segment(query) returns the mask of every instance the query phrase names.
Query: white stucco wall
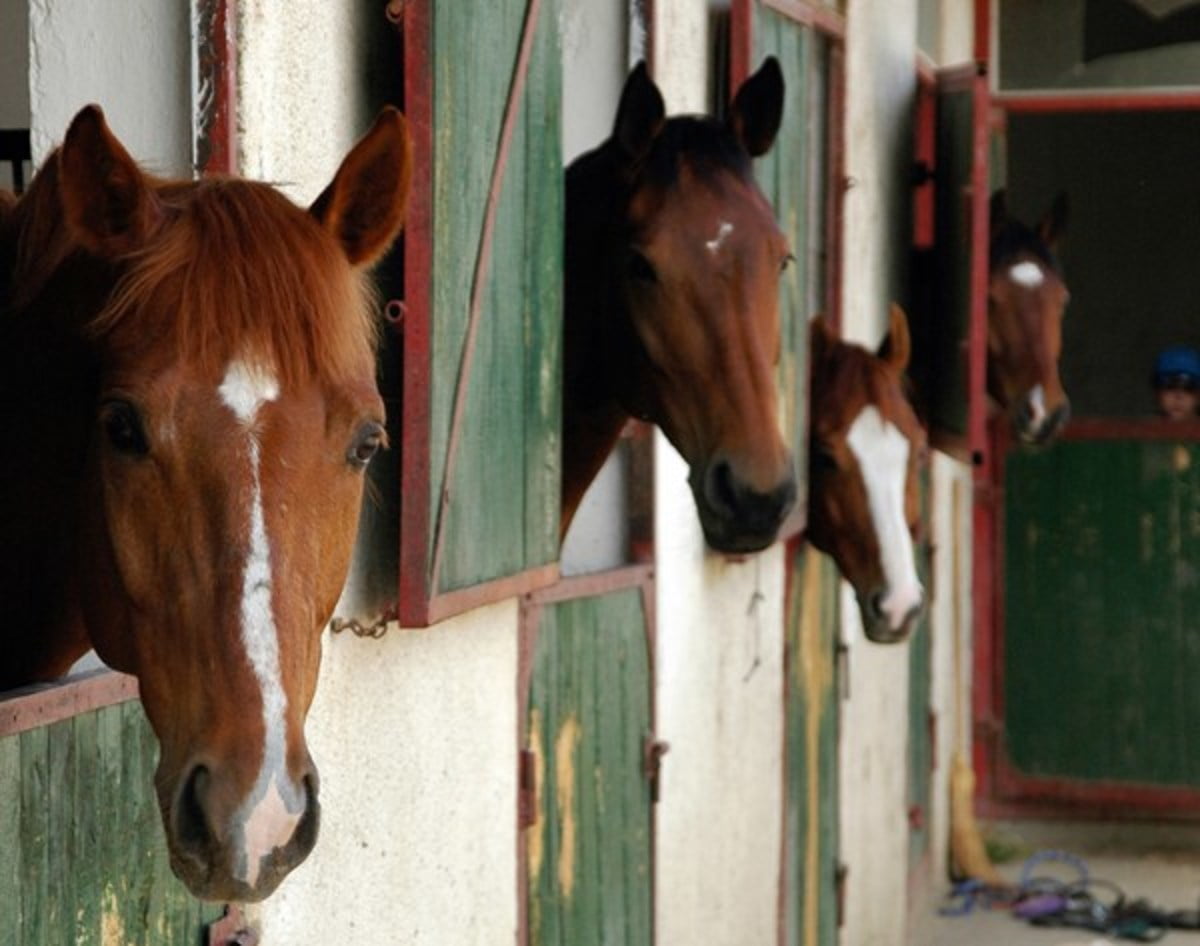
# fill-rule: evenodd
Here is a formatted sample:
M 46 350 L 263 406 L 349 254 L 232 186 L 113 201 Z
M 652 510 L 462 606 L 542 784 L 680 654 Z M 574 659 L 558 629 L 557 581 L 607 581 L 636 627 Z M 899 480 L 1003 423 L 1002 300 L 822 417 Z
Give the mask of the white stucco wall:
M 145 0 L 116 3 L 56 3 L 51 0 L 32 0 L 29 6 L 29 103 L 34 161 L 37 165 L 62 138 L 72 117 L 87 103 L 100 103 L 113 130 L 135 158 L 153 172 L 189 176 L 191 151 L 190 32 L 187 4 Z
M 267 0 L 240 0 L 237 7 L 240 41 L 238 67 L 239 171 L 249 177 L 271 181 L 299 203 L 311 203 L 332 177 L 349 145 L 365 132 L 372 117 L 368 112 L 363 71 L 367 30 L 384 26 L 383 4 L 358 4 L 343 0 L 293 0 L 285 5 Z
M 868 642 L 862 632 L 854 595 L 843 585 L 843 635 L 848 647 L 850 695 L 841 706 L 840 777 L 840 855 L 848 869 L 842 946 L 900 946 L 904 942 L 907 893 L 908 828 L 907 817 L 908 645 L 883 646 Z M 874 349 L 885 331 L 892 274 L 908 254 L 907 240 L 897 239 L 897 215 L 908 195 L 896 192 L 903 162 L 911 161 L 910 116 L 916 76 L 916 0 L 895 0 L 884 5 L 868 0 L 849 0 L 847 14 L 846 85 L 846 174 L 854 181 L 845 198 L 844 245 L 844 334 Z
M 657 812 L 656 933 L 662 944 L 703 943 L 707 946 L 763 946 L 777 942 L 777 902 L 782 812 L 782 748 L 784 553 L 779 545 L 740 564 L 732 564 L 706 551 L 681 457 L 657 434 L 655 511 L 658 636 L 656 705 L 659 736 L 671 744 L 663 768 L 662 799 Z M 670 112 L 707 110 L 707 8 L 702 2 L 656 0 L 654 33 L 656 76 Z
M 396 946 L 491 946 L 513 942 L 517 927 L 516 866 L 516 742 L 517 604 L 514 599 L 419 631 L 394 628 L 380 641 L 326 635 L 320 683 L 307 725 L 309 747 L 321 773 L 321 834 L 313 853 L 258 910 L 266 946 L 315 946 L 347 942 Z
M 517 603 L 512 599 L 423 630 L 393 629 L 379 642 L 326 634 L 320 682 L 307 727 L 310 748 L 321 773 L 322 827 L 311 857 L 256 912 L 267 946 L 304 946 L 346 941 L 393 946 L 492 946 L 513 941 L 517 925 L 516 869 Z M 364 5 L 348 0 L 300 0 L 283 6 L 261 0 L 240 3 L 239 158 L 243 174 L 278 183 L 297 203 L 309 204 L 332 178 L 345 152 L 370 124 L 363 67 L 368 29 L 382 27 L 382 5 Z M 362 589 L 350 587 L 343 613 L 351 613 Z

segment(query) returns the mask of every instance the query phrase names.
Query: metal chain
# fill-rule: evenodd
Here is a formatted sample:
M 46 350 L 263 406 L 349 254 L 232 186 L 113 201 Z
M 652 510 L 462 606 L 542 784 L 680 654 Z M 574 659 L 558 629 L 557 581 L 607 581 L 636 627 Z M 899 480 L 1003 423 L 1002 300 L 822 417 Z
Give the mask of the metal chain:
M 336 634 L 348 631 L 360 638 L 380 639 L 387 633 L 389 625 L 398 620 L 398 610 L 394 605 L 387 608 L 372 622 L 365 624 L 356 618 L 348 618 L 334 617 L 330 622 L 330 632 Z

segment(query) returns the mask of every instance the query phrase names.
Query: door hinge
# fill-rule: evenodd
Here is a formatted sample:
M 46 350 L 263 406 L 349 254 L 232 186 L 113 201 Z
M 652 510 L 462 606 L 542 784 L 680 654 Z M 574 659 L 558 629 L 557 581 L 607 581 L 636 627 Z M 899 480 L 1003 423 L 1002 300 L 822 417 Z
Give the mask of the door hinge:
M 835 646 L 835 670 L 838 693 L 841 700 L 847 701 L 851 698 L 850 670 L 849 661 L 850 649 L 844 640 L 838 640 Z
M 849 869 L 848 865 L 839 862 L 835 864 L 835 877 L 834 881 L 836 909 L 836 925 L 839 929 L 844 926 L 845 916 L 845 904 L 847 880 Z
M 651 736 L 646 736 L 643 741 L 643 773 L 650 785 L 651 802 L 657 804 L 660 799 L 660 790 L 662 758 L 669 750 L 669 745 L 666 741 L 656 740 Z
M 532 749 L 523 749 L 519 751 L 518 812 L 518 824 L 521 829 L 531 827 L 538 820 L 537 777 L 536 755 Z

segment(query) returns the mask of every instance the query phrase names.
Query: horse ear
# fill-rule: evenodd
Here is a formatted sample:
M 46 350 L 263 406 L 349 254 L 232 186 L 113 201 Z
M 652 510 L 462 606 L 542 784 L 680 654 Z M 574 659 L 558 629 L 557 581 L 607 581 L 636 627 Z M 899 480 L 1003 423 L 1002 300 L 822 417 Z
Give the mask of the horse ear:
M 80 111 L 71 122 L 58 155 L 58 177 L 65 222 L 70 232 L 87 250 L 102 256 L 115 257 L 136 249 L 157 225 L 161 215 L 161 208 L 148 180 L 129 154 L 109 129 L 99 105 L 89 105 Z
M 837 334 L 825 316 L 819 314 L 810 319 L 810 360 L 812 364 L 817 365 L 823 361 L 827 353 L 838 341 Z
M 770 149 L 779 130 L 782 118 L 784 93 L 784 81 L 782 71 L 776 58 L 770 55 L 755 73 L 741 85 L 731 105 L 730 122 L 735 134 L 751 157 L 758 157 Z
M 1039 237 L 1048 248 L 1055 250 L 1065 231 L 1068 217 L 1069 207 L 1066 191 L 1059 191 L 1052 205 L 1037 226 L 1037 233 Z
M 627 78 L 620 99 L 612 136 L 624 154 L 631 160 L 639 160 L 648 152 L 653 141 L 665 124 L 665 105 L 660 91 L 649 75 L 646 65 L 644 61 L 638 63 Z
M 881 344 L 877 354 L 884 361 L 899 375 L 903 374 L 907 368 L 911 353 L 911 343 L 907 317 L 903 309 L 897 303 L 892 303 L 890 309 L 890 319 L 889 332 Z
M 372 127 L 345 157 L 333 180 L 311 206 L 310 213 L 338 240 L 351 264 L 357 266 L 371 264 L 387 250 L 402 226 L 410 188 L 412 168 L 412 146 L 405 118 L 398 110 L 389 106 L 381 111 Z

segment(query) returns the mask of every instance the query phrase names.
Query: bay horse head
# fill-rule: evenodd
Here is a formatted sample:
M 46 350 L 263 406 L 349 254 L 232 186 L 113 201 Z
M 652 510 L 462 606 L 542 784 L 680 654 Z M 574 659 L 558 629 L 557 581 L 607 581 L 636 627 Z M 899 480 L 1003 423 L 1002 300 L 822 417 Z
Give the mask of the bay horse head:
M 143 174 L 93 105 L 81 111 L 23 198 L 10 209 L 0 241 L 5 431 L 10 439 L 2 474 L 4 624 L 24 626 L 5 654 L 17 657 L 7 672 L 46 678 L 62 672 L 89 642 L 109 665 L 137 676 L 145 710 L 161 747 L 155 782 L 173 869 L 195 894 L 205 899 L 251 901 L 265 897 L 312 848 L 319 828 L 318 777 L 303 732 L 316 683 L 322 630 L 334 609 L 347 573 L 368 461 L 384 441 L 384 408 L 376 387 L 373 307 L 364 269 L 387 249 L 401 225 L 409 185 L 411 148 L 403 116 L 389 108 L 346 157 L 332 182 L 306 213 L 268 185 L 231 178 L 168 182 Z
M 774 368 L 780 354 L 779 274 L 790 258 L 788 245 L 752 175 L 751 160 L 771 148 L 782 118 L 783 80 L 777 61 L 770 59 L 738 89 L 726 121 L 700 116 L 666 117 L 662 96 L 642 63 L 627 78 L 610 138 L 568 168 L 566 188 L 562 531 L 630 416 L 656 422 L 690 465 L 689 481 L 707 543 L 718 551 L 743 554 L 771 545 L 797 494 L 792 458 L 781 434 Z
M 1070 415 L 1069 402 L 1059 375 L 1063 316 L 1069 295 L 1055 251 L 1065 229 L 1067 214 L 1067 196 L 1062 192 L 1033 230 L 1008 214 L 1004 190 L 993 194 L 990 207 L 990 239 L 988 296 L 988 360 L 987 375 L 989 394 L 1009 416 L 1015 432 L 1024 443 L 1047 444 L 1065 425 Z
M 917 574 L 912 536 L 920 516 L 918 472 L 926 454 L 925 434 L 904 392 L 904 375 L 911 348 L 905 313 L 893 305 L 889 333 L 877 354 L 838 339 L 822 317 L 811 323 L 810 481 L 807 537 L 814 546 L 832 556 L 842 574 L 854 588 L 867 637 L 879 644 L 905 640 L 922 610 L 925 595 Z

